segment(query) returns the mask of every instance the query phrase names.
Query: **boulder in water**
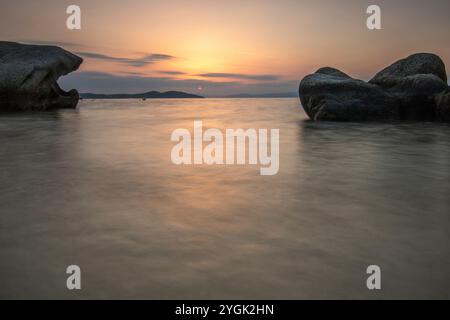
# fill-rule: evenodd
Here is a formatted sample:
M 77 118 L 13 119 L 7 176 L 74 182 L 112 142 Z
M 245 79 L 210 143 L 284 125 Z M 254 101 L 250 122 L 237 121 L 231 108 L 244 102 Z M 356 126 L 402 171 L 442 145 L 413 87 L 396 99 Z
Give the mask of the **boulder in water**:
M 61 48 L 54 46 L 28 45 L 11 42 L 0 41 L 0 111 L 48 110 L 62 108 L 75 108 L 79 100 L 79 96 L 77 90 L 64 91 L 58 86 L 57 82 L 58 78 L 71 72 L 77 70 L 83 61 L 83 59 Z
M 421 53 L 412 55 L 395 63 L 376 74 L 374 78 L 368 82 L 352 78 L 341 71 L 330 67 L 321 68 L 316 73 L 306 76 L 300 83 L 299 93 L 302 106 L 310 118 L 316 120 L 341 121 L 398 121 L 407 120 L 432 121 L 436 120 L 447 121 L 448 107 L 448 95 L 443 94 L 448 90 L 447 79 L 444 62 L 435 54 Z

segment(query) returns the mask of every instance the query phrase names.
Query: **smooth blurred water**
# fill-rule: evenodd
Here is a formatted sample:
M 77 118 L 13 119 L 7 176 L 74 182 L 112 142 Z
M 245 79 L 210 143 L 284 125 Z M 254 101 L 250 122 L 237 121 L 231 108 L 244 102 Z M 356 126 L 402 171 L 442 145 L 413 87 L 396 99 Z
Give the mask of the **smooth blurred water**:
M 389 124 L 314 123 L 307 120 L 296 99 L 205 99 L 201 100 L 154 100 L 82 101 L 78 109 L 54 112 L 0 115 L 0 298 L 207 298 L 261 299 L 328 298 L 450 298 L 450 125 L 429 123 Z M 175 166 L 170 159 L 170 133 L 177 128 L 192 128 L 193 120 L 202 120 L 206 128 L 280 128 L 280 170 L 277 176 L 260 176 L 258 166 Z M 382 268 L 382 291 L 373 292 L 366 289 L 366 267 L 373 264 Z M 82 268 L 82 291 L 66 290 L 66 267 L 73 263 Z

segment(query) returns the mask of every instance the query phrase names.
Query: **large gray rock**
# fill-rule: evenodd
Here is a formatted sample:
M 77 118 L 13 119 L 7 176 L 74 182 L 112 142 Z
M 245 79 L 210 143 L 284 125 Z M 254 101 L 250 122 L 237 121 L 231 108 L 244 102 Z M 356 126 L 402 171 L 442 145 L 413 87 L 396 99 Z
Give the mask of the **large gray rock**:
M 79 57 L 61 48 L 54 46 L 27 45 L 11 42 L 6 42 L 0 41 L 0 111 L 43 110 L 47 110 L 61 108 L 75 108 L 79 99 L 78 91 L 74 90 L 67 92 L 63 91 L 57 84 L 58 78 L 78 69 L 83 60 Z
M 441 103 L 440 112 L 437 112 L 437 95 L 447 90 L 447 78 L 444 63 L 437 55 L 422 53 L 410 56 L 395 63 L 379 72 L 371 81 L 366 82 L 352 78 L 339 70 L 327 67 L 319 69 L 316 73 L 307 76 L 301 81 L 299 91 L 300 99 L 303 107 L 310 118 L 316 120 L 341 121 L 384 121 L 417 120 L 427 121 L 440 120 L 448 121 L 442 115 L 447 113 L 445 103 Z
M 363 121 L 389 119 L 396 119 L 398 111 L 392 96 L 375 85 L 359 80 L 355 79 L 336 69 L 327 67 L 320 69 L 315 73 L 304 78 L 300 85 L 300 98 L 304 109 L 310 118 L 316 120 L 339 121 Z

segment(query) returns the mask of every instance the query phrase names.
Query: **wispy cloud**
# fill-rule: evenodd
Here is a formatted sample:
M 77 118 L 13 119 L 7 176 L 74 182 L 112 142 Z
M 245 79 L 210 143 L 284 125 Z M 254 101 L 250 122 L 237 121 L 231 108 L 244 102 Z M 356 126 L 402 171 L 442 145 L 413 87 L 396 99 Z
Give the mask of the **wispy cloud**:
M 209 78 L 227 78 L 231 79 L 250 80 L 267 81 L 271 81 L 278 80 L 280 76 L 276 75 L 265 74 L 259 75 L 246 74 L 232 73 L 206 73 L 202 74 L 197 75 L 199 76 Z
M 168 75 L 186 75 L 186 73 L 179 71 L 167 71 L 161 70 L 163 71 L 158 71 L 158 73 Z
M 92 52 L 77 52 L 77 54 L 87 58 L 95 59 L 114 62 L 122 63 L 131 66 L 137 67 L 141 67 L 160 61 L 170 60 L 174 58 L 173 56 L 165 54 L 158 54 L 160 53 L 153 54 L 149 54 L 139 58 L 128 58 L 111 56 L 103 54 Z

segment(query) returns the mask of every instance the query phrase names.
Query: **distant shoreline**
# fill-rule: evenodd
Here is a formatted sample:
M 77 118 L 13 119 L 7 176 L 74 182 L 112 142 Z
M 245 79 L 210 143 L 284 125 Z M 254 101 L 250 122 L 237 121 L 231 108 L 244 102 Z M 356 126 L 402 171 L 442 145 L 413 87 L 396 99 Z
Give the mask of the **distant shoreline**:
M 151 92 L 132 94 L 108 94 L 86 93 L 80 93 L 80 99 L 144 99 L 142 100 L 151 99 L 199 99 L 208 98 L 215 99 L 213 98 L 222 99 L 256 99 L 279 98 L 298 98 L 298 93 L 280 93 L 258 94 L 239 94 L 223 96 L 203 96 L 177 91 L 157 92 L 159 91 L 149 91 Z
M 150 92 L 134 94 L 107 94 L 85 93 L 80 93 L 80 99 L 145 99 L 166 99 L 187 98 L 191 98 L 200 99 L 204 98 L 203 96 L 177 91 L 157 92 L 159 91 L 150 91 Z
M 261 96 L 241 97 L 237 97 L 217 96 L 203 96 L 199 98 L 185 97 L 160 97 L 148 98 L 150 100 L 156 100 L 161 99 L 163 100 L 168 99 L 166 100 L 175 99 L 173 100 L 180 99 L 187 99 L 185 100 L 192 99 L 228 99 L 237 100 L 244 99 L 242 100 L 249 99 L 299 99 L 295 97 L 267 97 Z M 95 97 L 82 97 L 81 95 L 80 100 L 146 100 L 148 99 L 129 97 L 121 98 L 107 97 L 109 98 Z

